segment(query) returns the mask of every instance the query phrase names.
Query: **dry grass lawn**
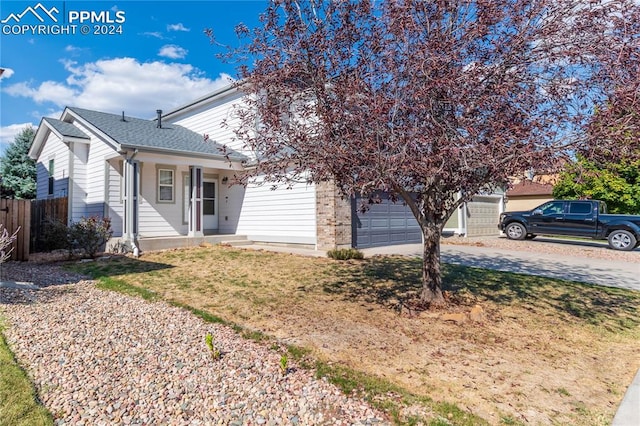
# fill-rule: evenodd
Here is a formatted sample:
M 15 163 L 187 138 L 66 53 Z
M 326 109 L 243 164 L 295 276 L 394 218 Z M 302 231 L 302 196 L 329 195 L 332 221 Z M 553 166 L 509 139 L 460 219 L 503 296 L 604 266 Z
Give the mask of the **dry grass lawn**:
M 447 311 L 418 311 L 411 309 L 420 281 L 420 260 L 401 257 L 383 257 L 347 262 L 217 246 L 147 253 L 137 261 L 128 258 L 78 266 L 99 276 L 107 276 L 153 291 L 165 299 L 188 305 L 248 328 L 258 330 L 288 343 L 310 348 L 316 357 L 387 379 L 414 393 L 453 403 L 492 424 L 556 424 L 609 425 L 640 361 L 640 293 L 542 278 L 445 265 L 445 284 L 451 304 Z M 471 318 L 469 312 L 478 305 L 482 311 Z

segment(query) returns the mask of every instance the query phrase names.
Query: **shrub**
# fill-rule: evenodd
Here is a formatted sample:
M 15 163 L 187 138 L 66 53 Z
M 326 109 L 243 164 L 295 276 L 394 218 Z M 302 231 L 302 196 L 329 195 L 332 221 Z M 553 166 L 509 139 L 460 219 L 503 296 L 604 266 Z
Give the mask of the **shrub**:
M 16 240 L 19 229 L 15 231 L 12 235 L 9 235 L 8 231 L 3 224 L 0 224 L 0 264 L 9 259 L 13 250 L 12 244 Z
M 356 259 L 360 260 L 364 258 L 364 254 L 360 251 L 356 249 L 352 248 L 344 249 L 332 249 L 327 252 L 328 257 L 337 260 L 343 260 Z
M 72 224 L 69 228 L 68 237 L 70 251 L 79 250 L 85 257 L 93 258 L 99 250 L 103 250 L 106 243 L 111 237 L 113 233 L 111 226 L 110 218 L 102 218 L 95 216 L 85 218 L 81 218 L 81 220 Z
M 42 242 L 41 248 L 45 251 L 51 251 L 59 249 L 70 249 L 68 239 L 69 227 L 62 221 L 55 219 L 46 219 L 43 229 Z

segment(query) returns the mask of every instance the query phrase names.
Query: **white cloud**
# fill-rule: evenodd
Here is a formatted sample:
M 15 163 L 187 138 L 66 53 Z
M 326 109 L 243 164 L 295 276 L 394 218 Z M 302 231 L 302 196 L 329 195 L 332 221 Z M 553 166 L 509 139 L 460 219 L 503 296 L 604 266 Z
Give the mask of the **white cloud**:
M 190 29 L 185 27 L 182 23 L 178 23 L 176 24 L 171 24 L 167 25 L 167 30 L 170 31 L 180 31 L 187 32 L 191 31 Z
M 143 32 L 145 33 L 141 33 L 141 34 L 146 36 L 153 37 L 160 39 L 165 39 L 165 38 L 161 32 Z
M 179 46 L 175 45 L 165 45 L 160 48 L 158 55 L 164 57 L 174 59 L 180 59 L 185 58 L 188 52 L 187 50 Z
M 156 109 L 168 110 L 198 98 L 229 84 L 232 80 L 228 74 L 222 74 L 214 80 L 205 77 L 201 71 L 188 64 L 165 63 L 159 61 L 142 63 L 133 58 L 117 58 L 82 64 L 70 61 L 63 63 L 69 74 L 65 82 L 47 81 L 36 85 L 29 82 L 22 82 L 6 87 L 5 92 L 12 96 L 30 98 L 39 103 L 53 103 L 56 107 L 75 106 L 106 112 L 119 113 L 124 110 L 127 115 L 148 118 L 153 116 Z
M 2 72 L 0 75 L 0 80 L 7 79 L 11 77 L 14 73 L 14 70 L 9 68 L 4 68 L 0 67 L 1 70 L 2 68 Z
M 36 87 L 32 87 L 30 83 L 24 82 L 17 83 L 6 87 L 4 91 L 8 94 L 15 97 L 21 97 L 19 96 L 30 98 L 39 103 L 52 101 L 58 105 L 73 103 L 76 91 L 63 83 L 51 81 L 45 81 Z
M 0 150 L 4 150 L 8 145 L 14 142 L 16 136 L 24 129 L 29 126 L 36 127 L 33 123 L 21 123 L 19 124 L 14 124 L 4 127 L 0 127 Z

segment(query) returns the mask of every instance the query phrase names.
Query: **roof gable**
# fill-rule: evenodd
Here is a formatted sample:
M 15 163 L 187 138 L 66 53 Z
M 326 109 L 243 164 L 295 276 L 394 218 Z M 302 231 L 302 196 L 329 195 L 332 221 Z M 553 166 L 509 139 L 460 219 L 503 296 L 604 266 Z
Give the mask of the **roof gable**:
M 90 137 L 80 129 L 70 123 L 56 119 L 47 117 L 43 117 L 37 129 L 28 153 L 29 157 L 35 160 L 38 158 L 43 148 L 50 133 L 54 133 L 56 137 L 64 143 L 75 142 L 79 142 L 86 143 L 90 141 Z
M 56 119 L 45 117 L 43 119 L 43 123 L 47 124 L 49 128 L 53 131 L 57 133 L 57 136 L 64 140 L 67 137 L 71 138 L 84 139 L 88 140 L 91 138 L 83 132 L 78 128 L 72 124 Z

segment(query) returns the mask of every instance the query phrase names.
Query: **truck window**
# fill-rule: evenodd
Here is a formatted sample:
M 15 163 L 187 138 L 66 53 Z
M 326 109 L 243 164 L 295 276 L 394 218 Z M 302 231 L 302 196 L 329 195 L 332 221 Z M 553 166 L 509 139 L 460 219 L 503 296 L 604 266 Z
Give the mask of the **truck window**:
M 607 212 L 607 207 L 605 203 L 604 202 L 600 202 L 599 205 L 599 213 L 602 214 L 606 214 Z
M 560 214 L 564 214 L 564 201 L 553 201 L 540 206 L 539 209 L 542 210 L 542 215 Z
M 590 214 L 591 212 L 592 207 L 592 203 L 588 202 L 571 202 L 569 208 L 569 213 L 572 214 Z

